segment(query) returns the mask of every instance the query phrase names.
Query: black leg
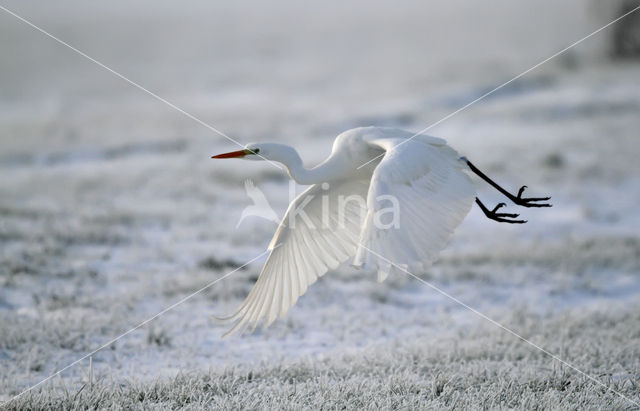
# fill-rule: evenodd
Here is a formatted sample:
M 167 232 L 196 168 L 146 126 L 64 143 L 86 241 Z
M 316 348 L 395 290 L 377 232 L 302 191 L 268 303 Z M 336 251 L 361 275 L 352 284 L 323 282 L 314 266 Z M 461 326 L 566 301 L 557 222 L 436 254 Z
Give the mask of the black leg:
M 522 195 L 527 186 L 522 186 L 518 192 L 517 196 L 515 196 L 504 189 L 499 185 L 474 166 L 471 162 L 467 160 L 467 164 L 472 171 L 516 204 L 525 207 L 550 207 L 553 205 L 546 203 L 538 203 L 542 201 L 548 201 L 552 197 L 528 198 L 523 198 Z M 479 200 L 475 199 L 478 203 Z
M 497 213 L 498 210 L 506 205 L 505 203 L 500 203 L 491 211 L 476 197 L 475 201 L 484 213 L 486 217 L 495 221 L 506 223 L 517 224 L 523 224 L 527 222 L 526 220 L 515 220 L 520 214 L 502 213 Z

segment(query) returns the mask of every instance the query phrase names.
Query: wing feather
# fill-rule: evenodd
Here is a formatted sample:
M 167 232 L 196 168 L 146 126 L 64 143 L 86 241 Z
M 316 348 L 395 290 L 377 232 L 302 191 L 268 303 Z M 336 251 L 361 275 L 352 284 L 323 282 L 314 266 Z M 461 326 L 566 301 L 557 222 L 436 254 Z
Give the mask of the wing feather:
M 463 171 L 464 166 L 459 160 L 460 156 L 452 149 L 444 144 L 426 139 L 407 140 L 395 138 L 372 138 L 368 142 L 387 151 L 373 173 L 367 199 L 367 219 L 360 237 L 360 244 L 353 264 L 357 266 L 371 266 L 378 271 L 378 281 L 384 280 L 391 270 L 391 262 L 403 267 L 423 269 L 432 263 L 445 246 L 453 231 L 462 221 L 470 209 L 476 193 L 469 178 Z M 391 227 L 376 227 L 374 215 L 382 209 L 377 198 L 383 195 L 395 197 L 399 206 L 397 213 L 398 225 Z
M 325 190 L 319 185 L 313 185 L 296 198 L 289 207 L 270 244 L 271 251 L 254 287 L 235 313 L 223 319 L 237 322 L 224 336 L 244 330 L 248 327 L 255 328 L 263 319 L 266 326 L 285 314 L 317 279 L 331 269 L 335 269 L 355 253 L 361 228 L 359 222 L 367 211 L 360 208 L 349 207 L 349 220 L 342 225 L 338 224 L 338 200 L 351 195 L 366 196 L 369 182 L 365 180 L 345 180 L 331 183 L 329 190 Z M 322 196 L 328 196 L 329 208 L 329 228 L 322 218 Z M 299 215 L 303 212 L 309 219 L 310 224 Z M 301 206 L 301 213 L 291 214 Z

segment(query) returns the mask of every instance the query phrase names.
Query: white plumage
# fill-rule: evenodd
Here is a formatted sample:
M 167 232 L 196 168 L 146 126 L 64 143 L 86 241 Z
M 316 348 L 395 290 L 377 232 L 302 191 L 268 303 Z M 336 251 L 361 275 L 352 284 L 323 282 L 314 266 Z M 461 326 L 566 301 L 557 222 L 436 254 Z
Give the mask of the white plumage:
M 269 246 L 271 252 L 254 287 L 235 313 L 223 319 L 237 322 L 226 335 L 250 327 L 254 328 L 264 319 L 266 326 L 285 314 L 318 278 L 353 257 L 353 266 L 375 269 L 378 273 L 378 280 L 383 281 L 393 269 L 388 260 L 419 273 L 431 264 L 446 245 L 448 239 L 470 210 L 476 193 L 469 178 L 463 171 L 466 166 L 456 151 L 449 147 L 444 140 L 424 135 L 414 137 L 410 132 L 388 128 L 367 127 L 346 131 L 336 138 L 331 155 L 323 163 L 311 170 L 304 169 L 296 151 L 287 146 L 276 144 L 251 144 L 244 150 L 214 157 L 219 158 L 240 157 L 251 159 L 264 158 L 284 164 L 292 178 L 302 184 L 313 184 L 291 203 Z M 398 199 L 397 224 L 391 227 L 375 220 L 387 205 L 379 200 L 380 196 Z M 363 167 L 357 168 L 381 153 L 385 155 Z

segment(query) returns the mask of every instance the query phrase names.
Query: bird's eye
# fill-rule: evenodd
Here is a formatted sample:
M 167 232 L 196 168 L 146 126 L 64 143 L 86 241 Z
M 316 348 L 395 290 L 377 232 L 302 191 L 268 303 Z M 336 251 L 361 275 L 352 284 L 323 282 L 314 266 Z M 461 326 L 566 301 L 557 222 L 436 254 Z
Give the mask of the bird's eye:
M 255 154 L 259 154 L 260 150 L 259 148 L 255 148 L 250 150 Z

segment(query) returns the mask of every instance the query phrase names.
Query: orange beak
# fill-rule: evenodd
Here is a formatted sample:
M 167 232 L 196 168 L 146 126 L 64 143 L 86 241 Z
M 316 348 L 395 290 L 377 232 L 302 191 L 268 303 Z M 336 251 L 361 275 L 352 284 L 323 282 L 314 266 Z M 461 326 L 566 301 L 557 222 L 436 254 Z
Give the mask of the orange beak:
M 240 150 L 221 154 L 212 156 L 211 158 L 216 159 L 234 158 L 243 157 L 249 154 L 253 154 L 252 150 L 242 149 L 244 150 Z

